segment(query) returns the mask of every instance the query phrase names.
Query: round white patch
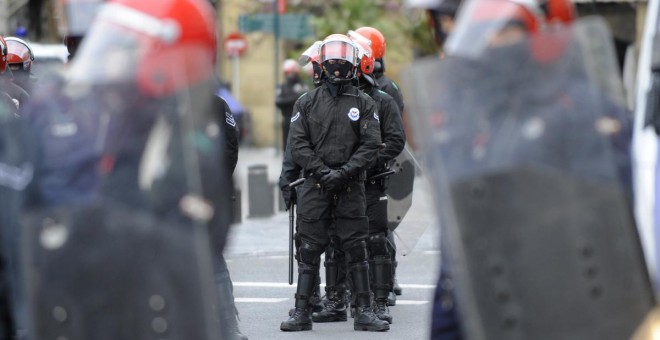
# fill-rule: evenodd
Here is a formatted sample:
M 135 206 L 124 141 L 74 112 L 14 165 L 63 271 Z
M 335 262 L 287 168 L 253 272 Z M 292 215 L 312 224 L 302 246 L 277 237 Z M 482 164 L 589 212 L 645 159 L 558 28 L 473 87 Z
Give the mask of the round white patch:
M 356 108 L 351 108 L 348 114 L 348 117 L 353 121 L 357 121 L 359 118 L 360 111 Z

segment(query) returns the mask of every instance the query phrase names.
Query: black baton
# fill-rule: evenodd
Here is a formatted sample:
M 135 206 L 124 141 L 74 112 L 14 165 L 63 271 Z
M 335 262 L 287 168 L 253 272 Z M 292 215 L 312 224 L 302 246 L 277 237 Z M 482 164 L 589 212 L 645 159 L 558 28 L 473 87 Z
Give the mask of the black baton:
M 396 171 L 394 170 L 388 170 L 388 171 L 374 175 L 374 176 L 368 178 L 367 181 L 371 181 L 383 178 L 391 175 L 396 173 Z
M 293 283 L 293 262 L 294 256 L 293 252 L 294 248 L 294 216 L 295 202 L 292 201 L 289 210 L 289 271 L 289 284 L 292 285 Z M 301 178 L 297 180 L 288 184 L 289 190 L 295 190 L 295 188 L 304 182 L 306 178 Z

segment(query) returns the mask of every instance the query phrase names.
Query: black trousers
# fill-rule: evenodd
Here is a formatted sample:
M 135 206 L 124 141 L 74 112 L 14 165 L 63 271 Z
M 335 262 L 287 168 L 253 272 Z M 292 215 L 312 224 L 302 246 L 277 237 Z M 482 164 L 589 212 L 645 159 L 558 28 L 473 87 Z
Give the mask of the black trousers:
M 330 226 L 334 223 L 334 235 L 344 249 L 354 246 L 365 240 L 368 233 L 368 220 L 366 216 L 366 207 L 364 183 L 356 181 L 351 183 L 343 190 L 335 194 L 324 191 L 314 179 L 309 179 L 303 184 L 298 193 L 298 212 L 299 222 L 298 231 L 299 237 L 324 248 L 331 242 Z

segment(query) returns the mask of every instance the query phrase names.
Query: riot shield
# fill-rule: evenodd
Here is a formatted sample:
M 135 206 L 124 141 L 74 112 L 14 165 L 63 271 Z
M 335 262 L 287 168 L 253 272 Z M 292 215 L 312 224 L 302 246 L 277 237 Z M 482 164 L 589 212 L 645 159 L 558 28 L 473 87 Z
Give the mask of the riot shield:
M 388 227 L 390 231 L 394 231 L 399 225 L 405 216 L 412 204 L 412 193 L 416 171 L 416 163 L 412 154 L 406 146 L 402 152 L 393 161 L 391 167 L 395 172 L 389 179 L 387 192 L 388 200 Z
M 216 309 L 218 302 L 213 279 L 214 256 L 221 254 L 230 220 L 231 183 L 223 163 L 223 111 L 218 111 L 213 65 L 214 51 L 199 43 L 173 43 L 186 31 L 168 31 L 172 24 L 126 6 L 114 4 L 104 7 L 77 55 L 58 84 L 47 84 L 25 113 L 23 119 L 33 131 L 41 156 L 30 196 L 23 211 L 24 257 L 29 303 L 30 339 L 219 339 L 221 327 Z
M 592 49 L 595 44 L 606 46 L 611 42 L 594 40 L 610 36 L 601 19 L 579 20 L 570 27 L 520 36 L 514 41 L 508 36 L 504 44 L 485 42 L 482 49 L 466 53 L 455 45 L 462 43 L 457 35 L 446 59 L 419 61 L 405 73 L 405 81 L 413 98 L 408 101 L 415 132 L 433 188 L 442 234 L 443 263 L 453 277 L 455 297 L 462 327 L 468 339 L 628 339 L 653 305 L 653 296 L 632 214 L 629 154 L 629 117 L 612 94 L 610 85 L 596 83 L 587 64 L 592 59 L 589 54 L 598 50 L 599 65 L 615 65 L 602 59 L 614 57 L 607 49 Z M 485 25 L 465 28 L 466 37 L 475 37 Z M 616 70 L 600 69 L 599 78 L 618 75 Z M 467 39 L 467 50 L 479 44 Z
M 417 243 L 428 227 L 429 223 L 409 223 L 402 228 L 397 229 L 407 214 L 412 204 L 414 183 L 416 174 L 422 169 L 406 144 L 404 149 L 392 162 L 390 168 L 396 172 L 390 176 L 387 190 L 388 202 L 388 228 L 396 237 L 399 252 L 406 255 L 412 251 Z

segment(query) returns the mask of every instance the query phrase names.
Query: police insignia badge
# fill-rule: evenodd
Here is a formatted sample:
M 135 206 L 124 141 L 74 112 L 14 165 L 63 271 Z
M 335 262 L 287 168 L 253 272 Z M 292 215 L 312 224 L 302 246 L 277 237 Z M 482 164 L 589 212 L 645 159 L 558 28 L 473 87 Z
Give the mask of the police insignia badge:
M 359 115 L 360 111 L 356 108 L 351 108 L 349 111 L 348 116 L 352 121 L 356 121 L 359 119 Z

